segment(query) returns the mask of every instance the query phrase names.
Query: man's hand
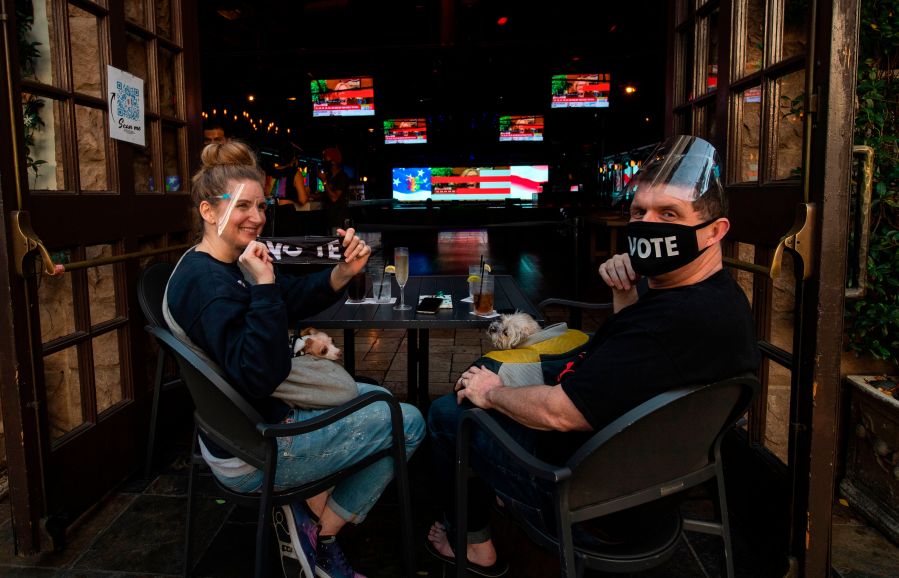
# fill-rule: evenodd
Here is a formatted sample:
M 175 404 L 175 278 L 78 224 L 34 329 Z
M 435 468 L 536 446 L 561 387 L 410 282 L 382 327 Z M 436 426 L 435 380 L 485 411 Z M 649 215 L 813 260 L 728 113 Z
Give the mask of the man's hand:
M 630 264 L 630 258 L 628 254 L 624 253 L 613 256 L 599 266 L 598 271 L 601 278 L 612 290 L 613 302 L 613 311 L 617 312 L 637 301 L 638 297 L 635 284 L 639 277 Z
M 638 279 L 638 276 L 633 269 L 630 262 L 630 258 L 628 254 L 624 253 L 615 255 L 600 265 L 598 271 L 604 282 L 613 290 L 624 291 L 630 290 Z
M 461 403 L 463 399 L 467 399 L 476 406 L 485 409 L 490 409 L 489 395 L 492 390 L 504 387 L 501 378 L 495 373 L 490 370 L 483 367 L 480 368 L 472 366 L 464 372 L 458 381 L 456 387 L 457 403 Z

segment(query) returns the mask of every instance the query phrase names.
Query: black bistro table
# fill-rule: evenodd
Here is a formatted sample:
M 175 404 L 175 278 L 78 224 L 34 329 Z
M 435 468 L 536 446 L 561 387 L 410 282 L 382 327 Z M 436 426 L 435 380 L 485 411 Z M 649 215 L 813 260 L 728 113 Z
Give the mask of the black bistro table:
M 407 397 L 409 403 L 414 403 L 425 412 L 430 402 L 428 369 L 429 329 L 450 329 L 485 328 L 495 319 L 472 315 L 473 304 L 460 301 L 468 297 L 469 289 L 466 275 L 451 276 L 418 276 L 410 277 L 404 289 L 406 303 L 413 307 L 407 311 L 396 311 L 393 304 L 346 304 L 345 299 L 316 315 L 307 318 L 301 323 L 324 329 L 344 329 L 344 365 L 349 373 L 355 374 L 355 331 L 359 329 L 405 329 L 408 333 Z M 521 290 L 513 277 L 506 275 L 494 275 L 495 289 L 494 306 L 497 311 L 519 311 L 530 314 L 542 325 L 543 319 L 539 310 Z M 415 309 L 421 295 L 434 295 L 440 293 L 452 296 L 453 309 L 441 309 L 435 314 L 418 314 Z M 399 303 L 399 287 L 393 279 L 392 295 Z

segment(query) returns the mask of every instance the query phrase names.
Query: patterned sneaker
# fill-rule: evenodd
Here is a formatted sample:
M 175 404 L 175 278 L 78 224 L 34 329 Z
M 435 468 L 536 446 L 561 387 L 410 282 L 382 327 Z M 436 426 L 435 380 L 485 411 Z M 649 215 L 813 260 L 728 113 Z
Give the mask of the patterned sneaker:
M 316 550 L 316 559 L 318 563 L 316 570 L 316 576 L 319 578 L 365 578 L 365 576 L 354 571 L 351 567 L 345 555 L 340 548 L 335 537 L 329 537 L 326 539 L 319 539 Z
M 273 521 L 279 546 L 282 566 L 285 578 L 311 578 L 315 577 L 316 561 L 316 544 L 318 527 L 311 519 L 307 510 L 305 504 L 292 504 L 273 509 Z

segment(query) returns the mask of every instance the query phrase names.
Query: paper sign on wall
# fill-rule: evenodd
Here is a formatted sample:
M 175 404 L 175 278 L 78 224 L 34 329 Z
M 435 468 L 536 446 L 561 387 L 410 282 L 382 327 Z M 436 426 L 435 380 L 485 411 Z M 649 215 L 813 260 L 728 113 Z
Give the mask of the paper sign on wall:
M 111 66 L 107 66 L 108 78 L 108 96 L 110 120 L 110 137 L 116 139 L 140 145 L 145 147 L 144 81 L 129 73 Z

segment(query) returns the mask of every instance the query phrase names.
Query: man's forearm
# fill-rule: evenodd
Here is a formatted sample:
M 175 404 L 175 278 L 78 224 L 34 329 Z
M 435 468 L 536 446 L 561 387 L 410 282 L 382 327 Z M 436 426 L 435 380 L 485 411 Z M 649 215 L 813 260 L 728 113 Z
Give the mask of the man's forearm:
M 514 387 L 501 386 L 490 390 L 487 395 L 488 409 L 494 409 L 533 429 L 565 431 L 578 430 L 589 430 L 590 426 L 564 393 L 559 386 L 535 385 L 534 386 Z

